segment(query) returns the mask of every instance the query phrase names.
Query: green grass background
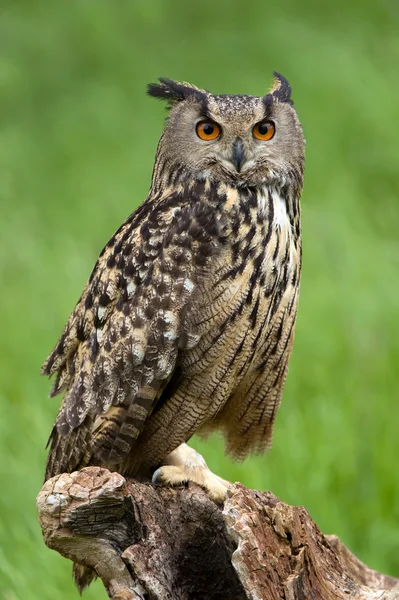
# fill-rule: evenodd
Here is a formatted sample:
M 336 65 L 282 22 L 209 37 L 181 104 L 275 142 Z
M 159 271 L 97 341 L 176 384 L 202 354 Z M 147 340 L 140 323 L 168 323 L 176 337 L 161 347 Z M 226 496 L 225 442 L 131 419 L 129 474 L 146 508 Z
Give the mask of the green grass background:
M 144 94 L 146 83 L 163 76 L 189 81 L 218 93 L 265 94 L 275 69 L 288 77 L 307 138 L 307 170 L 302 204 L 304 249 L 303 278 L 296 341 L 284 398 L 277 419 L 272 452 L 236 465 L 224 457 L 220 439 L 194 443 L 220 475 L 263 490 L 270 489 L 288 503 L 305 505 L 324 532 L 337 534 L 359 557 L 373 567 L 399 577 L 399 438 L 398 434 L 399 298 L 399 206 L 398 202 L 399 116 L 399 4 L 394 0 L 338 0 L 328 3 L 309 0 L 275 3 L 260 1 L 117 0 L 0 1 L 0 598 L 7 600 L 51 600 L 76 598 L 68 562 L 44 546 L 36 516 L 35 497 L 42 483 L 46 442 L 60 399 L 48 400 L 49 383 L 38 375 L 40 366 L 58 336 L 81 291 L 101 247 L 147 193 L 156 145 L 165 118 L 164 107 Z M 98 582 L 84 595 L 88 600 L 107 597 Z

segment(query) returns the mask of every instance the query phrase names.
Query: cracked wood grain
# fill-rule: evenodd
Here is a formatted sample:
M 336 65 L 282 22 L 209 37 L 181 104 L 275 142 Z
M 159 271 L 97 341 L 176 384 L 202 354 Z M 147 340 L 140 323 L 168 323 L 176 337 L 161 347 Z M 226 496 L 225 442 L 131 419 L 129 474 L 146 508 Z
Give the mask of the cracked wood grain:
M 181 489 L 155 488 L 148 484 L 126 479 L 120 475 L 98 467 L 89 467 L 75 473 L 58 475 L 45 483 L 37 498 L 39 517 L 46 545 L 75 562 L 91 567 L 102 580 L 110 598 L 114 600 L 282 600 L 399 600 L 399 580 L 373 571 L 362 563 L 334 536 L 323 535 L 303 507 L 288 506 L 272 494 L 249 490 L 239 484 L 233 486 L 223 506 L 216 505 L 196 485 Z

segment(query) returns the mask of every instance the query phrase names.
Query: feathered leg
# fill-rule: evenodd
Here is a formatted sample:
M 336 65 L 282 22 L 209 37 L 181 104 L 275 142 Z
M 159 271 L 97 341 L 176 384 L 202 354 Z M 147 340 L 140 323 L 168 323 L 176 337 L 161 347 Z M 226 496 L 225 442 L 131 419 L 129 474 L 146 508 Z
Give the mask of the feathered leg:
M 213 473 L 208 467 L 203 457 L 196 451 L 183 443 L 166 457 L 163 465 L 154 472 L 152 479 L 153 484 L 164 485 L 179 485 L 183 483 L 192 482 L 204 488 L 211 499 L 221 502 L 225 500 L 230 483 Z

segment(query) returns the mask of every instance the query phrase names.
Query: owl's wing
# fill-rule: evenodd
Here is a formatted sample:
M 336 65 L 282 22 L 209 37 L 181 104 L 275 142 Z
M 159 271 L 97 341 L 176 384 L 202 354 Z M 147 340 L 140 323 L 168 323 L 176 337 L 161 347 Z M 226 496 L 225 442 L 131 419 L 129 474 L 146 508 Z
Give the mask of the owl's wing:
M 94 460 L 107 465 L 120 464 L 129 453 L 156 401 L 174 371 L 179 350 L 194 345 L 196 340 L 185 327 L 185 315 L 210 258 L 218 252 L 220 245 L 220 227 L 209 206 L 201 200 L 201 193 L 192 191 L 170 193 L 161 198 L 149 199 L 125 222 L 107 244 L 97 262 L 89 281 L 68 322 L 57 345 L 43 366 L 42 374 L 57 375 L 51 396 L 66 391 L 50 437 L 50 450 L 45 478 L 64 471 L 70 471 Z

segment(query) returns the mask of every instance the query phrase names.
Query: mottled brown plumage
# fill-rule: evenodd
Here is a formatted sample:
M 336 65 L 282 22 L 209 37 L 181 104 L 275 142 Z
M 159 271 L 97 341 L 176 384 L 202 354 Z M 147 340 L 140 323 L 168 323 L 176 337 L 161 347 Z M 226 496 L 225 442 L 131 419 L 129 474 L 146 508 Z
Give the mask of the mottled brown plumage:
M 201 459 L 173 452 L 196 432 L 205 433 L 219 428 L 224 434 L 228 453 L 241 460 L 251 452 L 262 452 L 271 442 L 273 423 L 281 397 L 293 340 L 300 280 L 301 240 L 299 200 L 303 184 L 304 142 L 301 128 L 290 98 L 290 87 L 284 78 L 276 74 L 273 89 L 263 98 L 230 95 L 216 96 L 187 84 L 163 80 L 148 87 L 150 95 L 169 100 L 170 114 L 158 147 L 151 188 L 147 199 L 127 220 L 106 245 L 54 351 L 43 366 L 43 374 L 56 375 L 52 395 L 66 392 L 51 435 L 46 478 L 90 464 L 100 464 L 132 476 L 169 463 L 157 475 L 160 480 L 169 481 L 196 478 L 190 475 L 195 468 L 207 468 Z M 266 122 L 276 129 L 273 138 L 264 141 L 255 137 L 255 125 Z M 220 132 L 216 139 L 200 139 L 197 124 L 204 121 Z M 201 480 L 208 490 L 213 485 Z

